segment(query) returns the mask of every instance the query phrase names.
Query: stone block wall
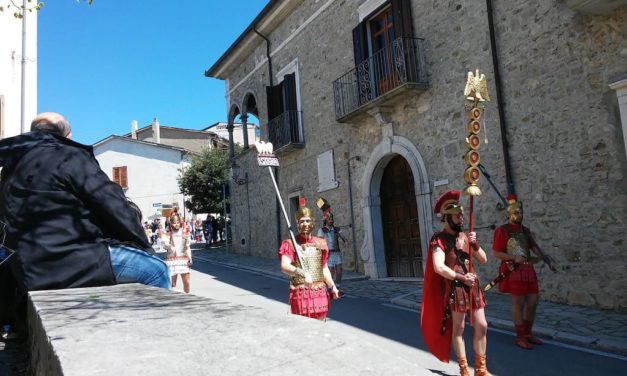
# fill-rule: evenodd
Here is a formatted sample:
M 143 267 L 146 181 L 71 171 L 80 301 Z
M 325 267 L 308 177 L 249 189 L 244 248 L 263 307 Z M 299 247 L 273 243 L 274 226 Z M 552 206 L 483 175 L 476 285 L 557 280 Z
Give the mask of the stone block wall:
M 615 93 L 607 86 L 613 77 L 627 72 L 627 9 L 622 8 L 606 16 L 584 16 L 555 1 L 530 0 L 517 2 L 495 0 L 493 5 L 503 104 L 514 184 L 518 195 L 525 205 L 525 222 L 535 234 L 539 245 L 558 262 L 560 271 L 555 274 L 538 264 L 542 298 L 557 302 L 620 310 L 627 310 L 627 277 L 622 256 L 627 247 L 627 165 Z M 346 268 L 364 269 L 359 256 L 367 234 L 364 227 L 364 211 L 370 192 L 363 192 L 366 164 L 374 149 L 394 135 L 409 140 L 421 155 L 432 190 L 426 193 L 432 201 L 444 190 L 463 187 L 465 116 L 462 93 L 467 71 L 479 68 L 488 79 L 492 102 L 486 105 L 485 127 L 488 142 L 481 145 L 481 159 L 502 194 L 506 194 L 505 167 L 486 9 L 484 3 L 472 4 L 460 0 L 441 1 L 411 0 L 414 35 L 425 39 L 429 88 L 425 93 L 404 95 L 389 108 L 391 127 L 385 129 L 372 117 L 366 116 L 352 124 L 336 123 L 331 82 L 354 67 L 351 29 L 358 25 L 357 1 L 305 1 L 268 36 L 275 47 L 289 39 L 271 58 L 275 73 L 298 57 L 306 148 L 281 155 L 280 188 L 285 195 L 298 190 L 312 203 L 318 195 L 332 202 L 337 224 L 353 223 L 354 231 L 347 229 L 359 252 L 350 247 L 345 254 Z M 251 221 L 252 247 L 272 258 L 276 253 L 276 232 L 273 193 L 264 187 L 270 180 L 250 182 L 252 217 L 267 221 Z M 490 257 L 488 265 L 478 268 L 485 281 L 495 275 L 498 263 L 491 254 L 493 228 L 505 222 L 505 212 L 496 208 L 499 198 L 483 177 L 480 183 L 483 194 L 476 201 L 476 227 L 480 241 Z M 268 83 L 267 63 L 242 81 L 265 53 L 263 42 L 233 74 L 229 85 L 241 84 L 229 95 L 232 101 L 252 90 L 259 105 L 263 139 L 267 135 L 265 87 Z M 338 188 L 317 193 L 317 154 L 333 149 Z M 237 212 L 243 211 L 242 187 L 237 187 Z M 431 232 L 440 228 L 440 221 L 420 224 Z M 448 180 L 448 184 L 434 187 L 432 182 Z M 282 237 L 287 237 L 285 224 L 281 224 Z M 354 222 L 349 213 L 352 201 Z M 348 180 L 349 159 L 352 177 Z M 324 7 L 317 17 L 311 16 Z

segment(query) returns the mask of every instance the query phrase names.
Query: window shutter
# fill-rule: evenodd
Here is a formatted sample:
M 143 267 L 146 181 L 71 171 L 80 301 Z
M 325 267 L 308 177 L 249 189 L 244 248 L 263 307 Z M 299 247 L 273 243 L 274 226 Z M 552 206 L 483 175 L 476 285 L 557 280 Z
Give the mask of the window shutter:
M 284 111 L 296 111 L 297 107 L 296 88 L 295 73 L 284 75 L 282 95 L 284 108 Z
M 122 188 L 128 188 L 128 187 L 127 166 L 124 166 L 119 169 L 121 169 L 120 178 L 121 184 L 120 184 Z
M 289 123 L 290 133 L 290 141 L 296 143 L 301 142 L 299 123 L 297 109 L 298 111 L 297 104 L 296 87 L 295 72 L 284 76 L 282 83 L 283 85 L 283 96 L 284 112 L 286 112 L 286 118 Z
M 266 89 L 267 99 L 268 121 L 272 120 L 283 112 L 282 91 L 283 83 L 273 86 L 267 86 Z
M 115 183 L 120 184 L 120 181 L 119 170 L 117 167 L 113 167 L 112 174 L 112 179 Z
M 412 38 L 413 36 L 412 26 L 411 9 L 411 0 L 391 0 L 391 4 L 393 17 L 394 26 L 397 37 L 401 37 Z
M 352 31 L 353 35 L 354 61 L 356 66 L 358 65 L 368 58 L 368 42 L 367 23 L 367 19 L 359 24 Z

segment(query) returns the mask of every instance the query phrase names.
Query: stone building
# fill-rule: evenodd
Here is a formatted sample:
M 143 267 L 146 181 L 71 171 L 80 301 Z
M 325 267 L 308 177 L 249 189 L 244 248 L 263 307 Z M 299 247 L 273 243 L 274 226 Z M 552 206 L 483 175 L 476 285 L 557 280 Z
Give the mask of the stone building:
M 627 309 L 627 276 L 623 254 L 627 249 L 627 54 L 627 3 L 623 1 L 528 0 L 524 1 L 328 0 L 272 0 L 224 54 L 204 74 L 225 81 L 229 124 L 252 113 L 261 121 L 261 139 L 272 142 L 281 165 L 275 172 L 285 206 L 293 214 L 299 196 L 306 197 L 311 207 L 320 195 L 330 202 L 337 222 L 352 242 L 344 251 L 345 266 L 373 277 L 422 277 L 429 238 L 441 225 L 432 212 L 434 199 L 445 190 L 464 187 L 467 115 L 463 93 L 467 72 L 479 69 L 487 78 L 492 101 L 485 105 L 480 154 L 485 172 L 479 182 L 483 194 L 475 200 L 475 227 L 484 249 L 491 250 L 493 229 L 506 221 L 501 196 L 514 191 L 525 204 L 526 220 L 541 247 L 559 263 L 559 272 L 554 274 L 538 263 L 543 299 L 618 310 Z M 235 176 L 232 188 L 234 251 L 275 258 L 279 240 L 287 237 L 287 226 L 279 208 L 267 168 L 257 168 L 254 149 L 244 145 L 244 151 L 236 156 L 231 146 Z M 487 279 L 496 274 L 497 262 L 494 257 L 478 271 Z

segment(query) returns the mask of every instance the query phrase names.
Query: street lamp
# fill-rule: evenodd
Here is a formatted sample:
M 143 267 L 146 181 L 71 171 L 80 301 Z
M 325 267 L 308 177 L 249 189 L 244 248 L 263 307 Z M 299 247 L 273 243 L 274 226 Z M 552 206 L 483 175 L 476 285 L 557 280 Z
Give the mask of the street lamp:
M 243 172 L 243 177 L 242 174 L 241 168 L 234 160 L 231 166 L 231 177 L 234 182 L 238 185 L 243 185 L 247 183 L 248 179 L 247 172 Z

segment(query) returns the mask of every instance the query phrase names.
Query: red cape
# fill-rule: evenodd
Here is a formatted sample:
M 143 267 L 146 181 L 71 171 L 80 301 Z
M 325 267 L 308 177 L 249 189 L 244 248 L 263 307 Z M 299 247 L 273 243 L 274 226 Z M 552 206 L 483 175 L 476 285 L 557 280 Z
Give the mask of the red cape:
M 433 268 L 432 254 L 432 250 L 430 245 L 427 257 L 423 289 L 423 298 L 421 306 L 421 323 L 422 335 L 429 351 L 441 361 L 447 363 L 449 362 L 452 336 L 452 319 L 448 320 L 445 333 L 441 335 L 441 327 L 446 305 L 446 291 L 441 291 L 441 286 L 445 285 L 444 278 L 435 272 Z

